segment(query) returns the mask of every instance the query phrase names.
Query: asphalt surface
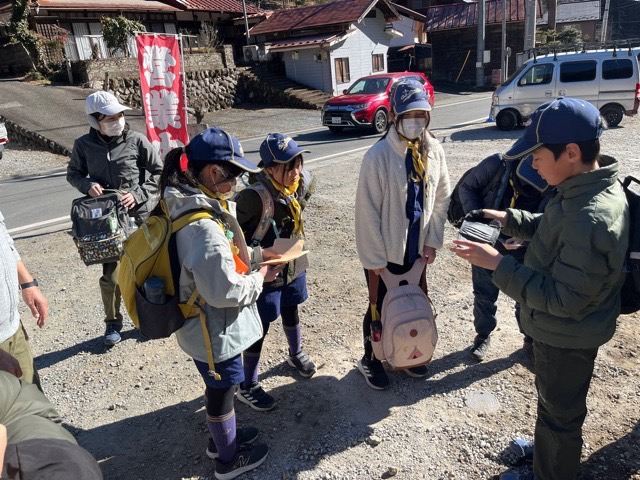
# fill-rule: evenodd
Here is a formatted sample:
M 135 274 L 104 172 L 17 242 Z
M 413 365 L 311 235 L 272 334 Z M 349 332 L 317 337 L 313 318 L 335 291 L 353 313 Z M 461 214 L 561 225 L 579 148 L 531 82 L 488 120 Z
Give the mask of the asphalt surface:
M 216 124 L 239 136 L 247 157 L 257 162 L 259 146 L 266 133 L 279 130 L 288 133 L 301 145 L 312 152 L 304 158 L 310 169 L 338 161 L 341 155 L 366 151 L 380 136 L 355 130 L 334 134 L 320 124 L 320 112 L 314 111 L 246 108 L 211 113 L 205 120 L 211 124 Z M 69 148 L 73 145 L 73 140 L 88 131 L 84 115 L 84 98 L 91 91 L 74 87 L 45 87 L 16 82 L 0 82 L 0 113 L 11 120 L 46 136 Z M 68 228 L 68 217 L 71 201 L 80 195 L 66 181 L 64 171 L 44 172 L 41 176 L 13 179 L 0 183 L 0 203 L 6 223 L 13 236 L 17 238 Z M 490 93 L 458 94 L 437 94 L 430 128 L 435 132 L 470 123 L 481 123 L 487 118 L 490 104 Z M 141 112 L 131 111 L 126 117 L 134 130 L 144 131 L 144 124 Z

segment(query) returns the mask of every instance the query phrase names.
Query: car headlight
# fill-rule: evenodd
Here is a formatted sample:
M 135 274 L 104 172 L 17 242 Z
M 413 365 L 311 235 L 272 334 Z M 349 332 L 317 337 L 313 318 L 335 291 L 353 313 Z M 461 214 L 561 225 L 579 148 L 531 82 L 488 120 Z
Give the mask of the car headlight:
M 499 104 L 499 97 L 494 93 L 492 97 L 492 106 L 498 106 Z
M 350 106 L 352 110 L 359 110 L 366 109 L 369 105 L 369 103 L 363 103 L 359 104 L 355 104 Z

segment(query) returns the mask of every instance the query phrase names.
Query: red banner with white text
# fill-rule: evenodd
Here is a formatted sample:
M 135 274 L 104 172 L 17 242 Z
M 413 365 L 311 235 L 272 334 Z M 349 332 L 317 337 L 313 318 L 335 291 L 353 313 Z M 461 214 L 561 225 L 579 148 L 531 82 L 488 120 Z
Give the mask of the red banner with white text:
M 136 34 L 136 41 L 142 98 L 148 137 L 150 141 L 160 153 L 162 160 L 171 149 L 184 146 L 188 143 L 187 123 L 185 99 L 185 86 L 183 82 L 180 40 L 176 35 L 148 34 Z

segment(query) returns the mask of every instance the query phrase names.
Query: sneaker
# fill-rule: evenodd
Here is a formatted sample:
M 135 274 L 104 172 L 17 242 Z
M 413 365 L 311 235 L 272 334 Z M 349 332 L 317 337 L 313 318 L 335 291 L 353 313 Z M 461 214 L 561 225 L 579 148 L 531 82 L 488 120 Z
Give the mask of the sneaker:
M 479 362 L 483 361 L 487 354 L 490 344 L 490 336 L 485 336 L 477 335 L 474 340 L 474 342 L 470 350 L 472 355 Z
M 428 374 L 428 369 L 426 365 L 421 365 L 423 366 L 411 367 L 413 368 L 404 369 L 404 372 L 409 376 L 415 378 L 423 378 L 427 376 Z
M 236 441 L 237 445 L 241 448 L 246 446 L 252 443 L 257 439 L 259 432 L 257 428 L 253 427 L 243 427 L 237 429 L 236 437 Z M 211 437 L 209 437 L 208 446 L 206 450 L 206 455 L 211 459 L 216 459 L 218 456 L 218 452 L 215 443 Z
M 289 356 L 287 359 L 287 363 L 292 367 L 296 369 L 303 377 L 308 378 L 312 377 L 316 372 L 316 366 L 310 358 L 305 352 L 301 351 L 301 352 L 294 356 Z
M 256 468 L 262 464 L 268 455 L 268 447 L 263 444 L 259 444 L 237 449 L 238 451 L 232 461 L 228 463 L 223 463 L 217 458 L 215 468 L 215 478 L 219 480 L 230 480 L 235 478 L 246 472 Z
M 381 361 L 369 358 L 365 355 L 357 364 L 357 368 L 364 377 L 367 384 L 370 388 L 377 390 L 383 390 L 387 388 L 389 384 L 389 380 Z
M 245 389 L 241 387 L 238 391 L 237 396 L 238 400 L 239 400 L 255 410 L 260 411 L 267 411 L 272 410 L 275 406 L 275 400 L 272 396 L 265 392 L 259 383 L 249 386 L 249 388 Z
M 122 328 L 122 323 L 116 322 L 109 322 L 106 324 L 106 328 L 104 336 L 104 345 L 111 347 L 115 345 L 121 341 L 121 337 L 120 332 Z

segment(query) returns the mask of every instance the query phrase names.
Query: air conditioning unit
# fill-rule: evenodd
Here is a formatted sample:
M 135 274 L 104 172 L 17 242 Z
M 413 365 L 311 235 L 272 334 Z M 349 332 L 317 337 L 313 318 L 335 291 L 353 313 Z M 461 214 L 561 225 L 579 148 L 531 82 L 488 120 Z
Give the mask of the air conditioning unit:
M 258 46 L 256 45 L 246 45 L 244 46 L 243 47 L 243 58 L 245 62 L 255 62 L 259 60 L 258 55 Z

